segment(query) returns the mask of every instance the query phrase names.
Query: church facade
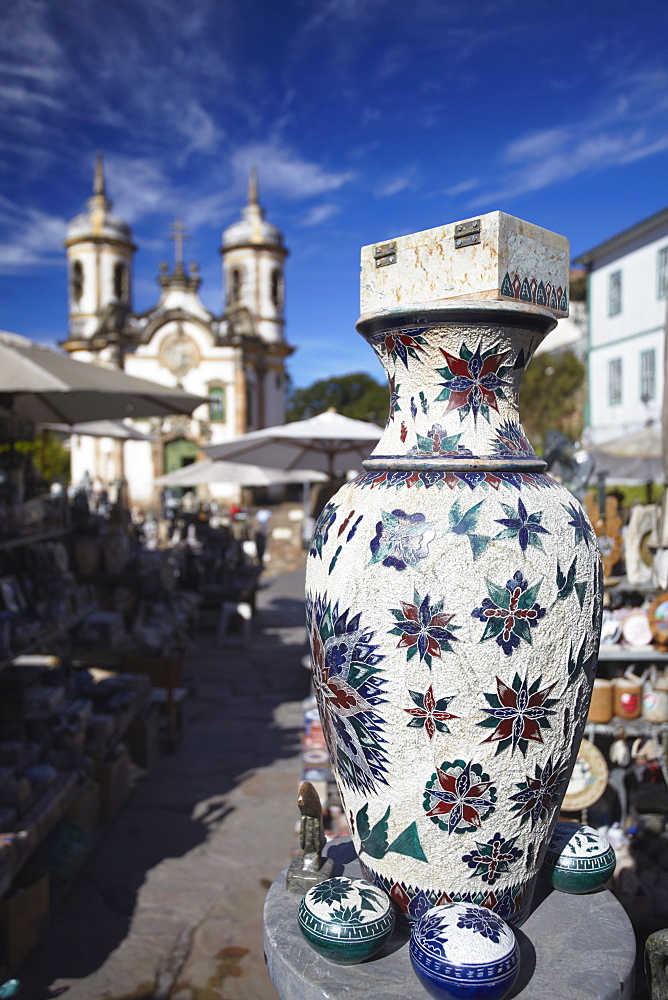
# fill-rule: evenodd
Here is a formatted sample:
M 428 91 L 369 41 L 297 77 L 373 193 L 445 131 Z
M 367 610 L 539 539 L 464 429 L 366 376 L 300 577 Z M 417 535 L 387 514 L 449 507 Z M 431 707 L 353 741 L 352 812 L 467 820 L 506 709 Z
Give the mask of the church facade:
M 247 205 L 241 209 L 241 219 L 223 230 L 221 244 L 223 297 L 220 315 L 209 312 L 199 297 L 200 278 L 197 264 L 184 265 L 184 228 L 177 219 L 170 236 L 175 242 L 174 266 L 162 264 L 158 280 L 160 292 L 157 304 L 142 314 L 133 310 L 132 275 L 135 246 L 129 226 L 112 214 L 112 204 L 107 195 L 102 159 L 97 160 L 92 198 L 87 201 L 87 210 L 69 223 L 65 242 L 69 277 L 68 337 L 61 345 L 79 361 L 123 368 L 128 374 L 184 389 L 208 400 L 191 415 L 137 422 L 133 426 L 147 435 L 147 440 L 121 442 L 76 435 L 71 440 L 72 482 L 79 483 L 86 473 L 106 486 L 125 477 L 133 504 L 157 508 L 161 492 L 154 485 L 155 478 L 204 457 L 201 445 L 220 442 L 249 431 L 284 422 L 285 360 L 293 350 L 284 337 L 285 261 L 288 254 L 280 230 L 266 220 L 259 203 L 256 173 L 251 173 Z M 234 499 L 236 490 L 210 487 L 212 495 Z

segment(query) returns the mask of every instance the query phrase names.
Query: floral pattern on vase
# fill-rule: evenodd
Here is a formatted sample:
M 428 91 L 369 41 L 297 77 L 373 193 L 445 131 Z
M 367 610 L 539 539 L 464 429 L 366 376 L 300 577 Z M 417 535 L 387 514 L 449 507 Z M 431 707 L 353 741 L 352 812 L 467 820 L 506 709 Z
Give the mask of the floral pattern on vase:
M 392 389 L 391 412 L 383 436 L 361 474 L 341 488 L 318 523 L 320 542 L 311 547 L 307 569 L 307 598 L 315 688 L 342 799 L 366 877 L 389 892 L 397 908 L 412 921 L 431 906 L 448 901 L 481 904 L 511 922 L 522 922 L 529 908 L 543 848 L 552 831 L 585 725 L 598 647 L 601 578 L 593 531 L 579 502 L 544 472 L 521 427 L 517 407 L 520 380 L 529 357 L 554 320 L 532 306 L 521 326 L 516 305 L 483 303 L 463 319 L 454 306 L 442 306 L 414 317 L 399 313 L 362 320 L 360 327 L 385 366 Z

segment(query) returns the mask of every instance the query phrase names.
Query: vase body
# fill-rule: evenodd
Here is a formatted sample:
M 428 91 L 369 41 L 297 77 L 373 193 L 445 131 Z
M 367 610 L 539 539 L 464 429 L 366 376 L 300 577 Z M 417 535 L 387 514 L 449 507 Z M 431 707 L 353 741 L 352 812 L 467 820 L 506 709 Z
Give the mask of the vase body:
M 367 878 L 385 889 L 408 920 L 439 903 L 467 901 L 487 906 L 512 923 L 520 923 L 528 913 L 535 881 L 565 792 L 585 724 L 597 658 L 603 581 L 593 530 L 578 500 L 548 475 L 523 434 L 517 406 L 520 379 L 534 349 L 555 321 L 541 309 L 473 302 L 464 306 L 379 315 L 357 325 L 382 361 L 390 380 L 390 413 L 384 435 L 359 476 L 344 486 L 324 509 L 317 524 L 308 559 L 306 593 L 315 690 L 334 771 L 355 844 Z

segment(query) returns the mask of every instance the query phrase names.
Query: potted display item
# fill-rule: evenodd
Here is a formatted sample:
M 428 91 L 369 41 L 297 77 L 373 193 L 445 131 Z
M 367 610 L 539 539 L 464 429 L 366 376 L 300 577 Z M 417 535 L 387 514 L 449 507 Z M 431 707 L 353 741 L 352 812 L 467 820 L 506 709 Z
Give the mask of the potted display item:
M 511 989 L 519 973 L 520 960 L 519 947 L 512 930 L 506 922 L 483 907 L 467 903 L 451 903 L 434 907 L 421 916 L 412 928 L 409 952 L 412 967 L 427 992 L 438 1000 L 502 1000 Z
M 387 894 L 362 879 L 336 877 L 321 882 L 307 891 L 300 905 L 298 916 L 299 925 L 303 935 L 312 948 L 325 958 L 337 964 L 351 965 L 360 963 L 378 952 L 389 938 L 395 925 L 395 914 Z
M 307 566 L 306 596 L 314 681 L 323 728 L 355 845 L 367 878 L 388 892 L 401 912 L 411 921 L 436 904 L 458 900 L 483 905 L 515 924 L 527 916 L 537 875 L 569 779 L 586 720 L 598 650 L 602 588 L 600 560 L 592 527 L 579 501 L 545 472 L 520 423 L 518 397 L 521 378 L 536 348 L 568 307 L 568 242 L 562 237 L 498 212 L 362 250 L 362 317 L 357 327 L 384 364 L 390 383 L 390 412 L 384 434 L 359 475 L 340 489 L 318 518 Z
M 604 885 L 614 873 L 616 865 L 616 856 L 613 848 L 605 837 L 589 826 L 572 822 L 565 821 L 557 823 L 549 842 L 540 875 L 557 890 L 568 893 L 579 894 L 590 892 Z

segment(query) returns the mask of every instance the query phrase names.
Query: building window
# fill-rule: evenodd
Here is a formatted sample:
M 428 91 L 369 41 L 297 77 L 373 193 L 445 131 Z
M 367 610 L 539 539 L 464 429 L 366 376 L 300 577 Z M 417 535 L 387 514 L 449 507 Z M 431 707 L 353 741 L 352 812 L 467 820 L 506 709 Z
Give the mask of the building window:
M 254 425 L 254 393 L 252 384 L 247 384 L 246 389 L 246 427 L 252 429 Z
M 282 303 L 282 277 L 279 269 L 273 269 L 271 277 L 271 298 L 272 302 L 277 309 L 281 307 Z
M 609 405 L 613 406 L 622 404 L 622 358 L 616 358 L 609 361 L 608 366 L 608 391 Z
M 226 407 L 225 388 L 222 386 L 211 386 L 208 391 L 209 407 L 209 418 L 212 423 L 224 423 L 226 419 Z
M 659 249 L 657 256 L 657 295 L 658 299 L 665 299 L 668 294 L 668 246 Z
M 242 270 L 239 268 L 233 268 L 230 274 L 230 280 L 229 301 L 233 303 L 240 302 L 243 279 Z
M 643 403 L 647 403 L 655 398 L 656 392 L 655 365 L 655 349 L 650 349 L 641 352 L 640 357 L 640 398 Z
M 113 285 L 114 297 L 119 301 L 126 298 L 126 270 L 124 264 L 119 262 L 114 265 L 113 274 Z
M 620 314 L 622 309 L 622 272 L 620 270 L 610 273 L 609 280 L 608 316 L 614 316 Z
M 72 298 L 76 303 L 80 300 L 83 294 L 84 277 L 82 264 L 79 260 L 75 260 L 72 265 L 71 274 L 71 292 Z

